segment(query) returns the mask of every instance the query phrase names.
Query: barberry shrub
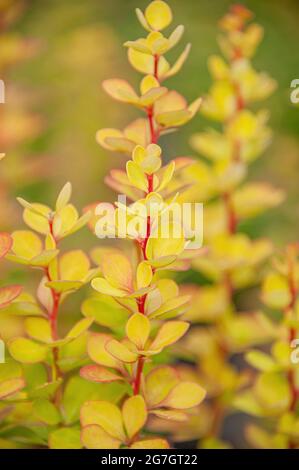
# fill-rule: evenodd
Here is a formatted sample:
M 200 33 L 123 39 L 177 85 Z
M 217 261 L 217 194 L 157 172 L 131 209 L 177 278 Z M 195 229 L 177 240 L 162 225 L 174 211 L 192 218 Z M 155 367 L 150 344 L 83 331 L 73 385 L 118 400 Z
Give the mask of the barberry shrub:
M 121 404 L 112 404 L 106 401 L 89 400 L 81 408 L 82 444 L 88 448 L 126 447 L 135 448 L 168 448 L 170 443 L 159 437 L 147 437 L 146 429 L 148 418 L 152 415 L 164 420 L 180 422 L 188 420 L 187 410 L 199 404 L 205 396 L 205 390 L 195 381 L 181 380 L 176 368 L 163 364 L 164 350 L 179 340 L 188 331 L 189 323 L 175 318 L 186 311 L 189 296 L 180 295 L 178 286 L 174 280 L 166 277 L 164 270 L 186 268 L 191 257 L 198 254 L 198 250 L 188 249 L 188 239 L 183 226 L 179 236 L 172 235 L 171 229 L 168 237 L 162 237 L 160 230 L 162 215 L 172 210 L 175 195 L 185 184 L 177 182 L 175 191 L 169 189 L 171 182 L 187 163 L 184 159 L 176 159 L 162 167 L 162 150 L 158 144 L 160 136 L 176 129 L 190 120 L 199 108 L 200 98 L 189 105 L 179 93 L 164 87 L 164 80 L 177 73 L 182 66 L 190 49 L 189 44 L 173 65 L 169 64 L 164 55 L 178 43 L 185 28 L 180 24 L 167 38 L 161 32 L 172 22 L 171 8 L 164 1 L 154 1 L 149 4 L 144 13 L 137 9 L 137 17 L 147 33 L 147 37 L 125 43 L 131 65 L 145 76 L 141 80 L 139 93 L 124 79 L 109 79 L 104 81 L 103 88 L 112 98 L 140 109 L 145 115 L 126 126 L 124 130 L 106 128 L 98 131 L 97 140 L 105 149 L 124 153 L 129 158 L 124 169 L 112 170 L 106 181 L 111 187 L 132 201 L 128 209 L 121 201 L 115 204 L 109 230 L 118 236 L 132 241 L 127 252 L 115 247 L 102 247 L 94 249 L 91 255 L 100 268 L 102 275 L 92 280 L 92 286 L 97 293 L 83 303 L 83 313 L 111 331 L 91 334 L 87 346 L 89 356 L 92 362 L 81 369 L 81 377 L 93 382 L 122 382 L 126 384 L 126 397 Z M 91 221 L 91 225 L 100 237 L 107 228 L 107 221 L 100 217 L 97 208 Z M 137 227 L 134 223 L 134 218 L 141 213 L 143 218 Z M 180 222 L 170 218 L 172 226 Z
M 252 374 L 246 367 L 240 368 L 240 357 L 251 347 L 271 341 L 275 332 L 273 325 L 259 310 L 256 289 L 262 280 L 266 262 L 273 251 L 272 241 L 265 238 L 251 238 L 246 230 L 249 220 L 278 205 L 284 198 L 283 192 L 263 182 L 246 181 L 249 165 L 260 157 L 271 141 L 271 131 L 267 124 L 269 114 L 267 110 L 257 110 L 257 103 L 270 95 L 276 87 L 275 81 L 263 72 L 257 72 L 253 67 L 251 60 L 264 33 L 260 25 L 250 22 L 253 14 L 241 5 L 234 5 L 219 23 L 221 32 L 219 43 L 224 57 L 215 54 L 208 59 L 208 67 L 213 79 L 213 83 L 201 106 L 201 111 L 204 116 L 217 122 L 219 130 L 210 129 L 192 136 L 191 145 L 200 154 L 201 159 L 183 171 L 183 177 L 188 182 L 198 182 L 187 193 L 187 197 L 205 201 L 204 222 L 205 243 L 208 247 L 207 255 L 192 261 L 193 268 L 200 273 L 201 287 L 191 285 L 185 288 L 186 293 L 193 294 L 192 307 L 184 317 L 196 325 L 182 344 L 181 354 L 186 358 L 193 359 L 197 365 L 197 372 L 210 400 L 199 407 L 198 414 L 194 416 L 192 427 L 176 430 L 176 440 L 186 440 L 201 438 L 201 447 L 227 447 L 231 444 L 222 440 L 224 419 L 240 406 L 239 394 L 250 384 Z M 239 311 L 244 299 L 242 292 L 250 288 L 251 295 L 248 311 Z M 277 390 L 273 384 L 273 394 Z

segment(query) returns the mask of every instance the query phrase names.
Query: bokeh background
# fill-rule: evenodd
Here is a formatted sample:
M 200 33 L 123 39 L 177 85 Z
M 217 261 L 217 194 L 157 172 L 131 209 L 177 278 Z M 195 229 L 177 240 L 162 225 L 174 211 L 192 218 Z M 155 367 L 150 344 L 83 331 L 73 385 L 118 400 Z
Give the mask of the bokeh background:
M 95 132 L 102 127 L 121 128 L 137 115 L 138 111 L 112 101 L 101 88 L 101 81 L 106 78 L 119 77 L 125 78 L 137 87 L 141 76 L 128 65 L 126 50 L 122 45 L 126 40 L 140 37 L 144 33 L 133 12 L 136 6 L 144 10 L 148 0 L 30 0 L 22 2 L 12 1 L 20 7 L 7 27 L 0 19 L 0 78 L 4 79 L 6 87 L 6 103 L 0 105 L 0 151 L 6 151 L 6 158 L 1 162 L 0 183 L 0 230 L 10 230 L 23 227 L 20 209 L 15 201 L 17 195 L 31 201 L 53 204 L 59 190 L 66 181 L 71 181 L 73 186 L 73 201 L 80 210 L 92 202 L 104 200 L 114 201 L 114 193 L 104 186 L 103 178 L 110 169 L 126 164 L 124 158 L 105 151 L 95 142 Z M 271 111 L 270 123 L 274 133 L 273 142 L 263 157 L 252 165 L 249 178 L 266 181 L 285 190 L 287 197 L 284 203 L 266 214 L 250 221 L 243 229 L 253 236 L 269 236 L 279 247 L 299 238 L 299 108 L 290 102 L 291 81 L 299 77 L 299 0 L 250 0 L 241 2 L 255 13 L 255 20 L 265 28 L 265 36 L 254 62 L 257 70 L 265 70 L 278 81 L 278 88 L 272 97 L 263 104 Z M 217 41 L 217 23 L 232 2 L 228 0 L 169 0 L 177 24 L 185 24 L 184 41 L 193 43 L 191 53 L 182 71 L 168 81 L 167 86 L 181 92 L 189 101 L 206 92 L 211 82 L 207 68 L 207 56 L 219 51 Z M 161 142 L 166 159 L 193 154 L 189 143 L 192 133 L 214 125 L 199 115 L 177 133 L 165 136 Z M 19 282 L 29 287 L 34 286 L 39 275 L 28 277 L 25 269 L 2 263 L 1 283 Z M 97 239 L 85 228 L 67 241 L 67 248 L 78 247 L 86 250 L 97 244 Z M 66 303 L 62 329 L 74 322 L 74 316 L 80 317 L 80 292 L 74 296 L 74 300 Z M 21 327 L 7 317 L 0 320 L 0 336 L 8 337 Z M 172 55 L 177 56 L 180 45 Z

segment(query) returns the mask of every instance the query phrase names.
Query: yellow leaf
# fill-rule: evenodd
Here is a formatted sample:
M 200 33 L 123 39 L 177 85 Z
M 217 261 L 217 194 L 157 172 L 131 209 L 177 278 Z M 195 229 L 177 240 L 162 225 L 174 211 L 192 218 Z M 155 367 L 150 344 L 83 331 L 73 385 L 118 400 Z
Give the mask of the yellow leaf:
M 290 304 L 291 300 L 291 295 L 288 284 L 286 278 L 279 274 L 273 273 L 269 273 L 266 277 L 263 283 L 262 290 L 262 299 L 265 304 L 269 307 L 279 309 L 284 308 Z
M 108 79 L 103 82 L 103 87 L 106 92 L 116 100 L 128 103 L 134 103 L 139 100 L 134 90 L 128 82 L 124 80 L 120 79 Z
M 280 414 L 285 411 L 289 408 L 291 398 L 290 391 L 287 380 L 283 373 L 277 372 L 264 372 L 258 376 L 258 378 L 254 386 L 254 395 L 257 399 L 261 406 L 267 408 L 265 409 L 274 414 Z
M 159 87 L 159 83 L 157 79 L 152 75 L 148 75 L 144 77 L 141 82 L 140 87 L 141 94 L 143 95 L 153 88 L 155 88 Z
M 185 413 L 175 410 L 156 409 L 150 412 L 159 418 L 171 421 L 184 422 L 188 420 L 188 415 Z
M 93 424 L 100 426 L 103 430 L 111 436 L 122 441 L 126 440 L 125 439 L 125 432 L 124 432 L 122 416 L 121 412 L 117 406 L 109 402 L 105 401 L 89 401 L 85 402 L 81 408 L 80 418 L 81 424 L 84 427 Z
M 120 361 L 127 363 L 133 363 L 137 361 L 138 355 L 132 352 L 123 344 L 116 340 L 112 339 L 112 340 L 108 341 L 105 345 L 106 350 L 115 358 Z
M 93 333 L 88 339 L 87 347 L 87 351 L 90 358 L 95 362 L 100 365 L 114 368 L 118 368 L 119 364 L 117 360 L 106 351 L 105 344 L 111 340 L 112 336 L 102 333 Z
M 65 236 L 71 231 L 78 220 L 78 213 L 75 207 L 71 204 L 68 204 L 62 208 L 59 212 L 55 214 L 53 222 L 53 231 L 55 236 L 59 238 L 63 238 Z M 83 217 L 87 217 L 86 213 Z
M 34 257 L 40 254 L 42 250 L 42 243 L 39 237 L 33 232 L 24 230 L 19 230 L 21 231 L 16 231 L 12 233 L 13 245 L 12 250 L 16 255 L 29 260 Z
M 158 31 L 164 29 L 171 23 L 172 19 L 172 12 L 170 8 L 166 2 L 159 0 L 155 0 L 150 3 L 147 7 L 145 11 L 145 17 L 147 22 L 151 28 Z
M 46 346 L 38 344 L 26 338 L 18 337 L 20 338 L 15 338 L 10 341 L 8 345 L 9 351 L 12 357 L 16 360 L 22 363 L 29 364 L 37 363 L 39 362 L 43 362 L 46 358 L 48 350 Z
M 75 281 L 84 279 L 88 272 L 90 267 L 90 263 L 88 258 L 83 251 L 79 250 L 74 250 L 64 254 L 60 259 L 59 264 L 60 277 L 62 281 L 63 280 Z
M 187 322 L 179 321 L 171 321 L 163 324 L 160 328 L 155 338 L 150 347 L 151 349 L 158 350 L 162 349 L 172 344 L 182 337 L 185 333 L 189 327 L 189 325 Z
M 150 323 L 148 319 L 145 315 L 139 313 L 135 313 L 135 314 L 131 316 L 127 323 L 126 328 L 126 332 L 127 336 L 136 346 L 140 350 L 144 349 L 147 340 L 149 336 L 150 330 Z
M 142 262 L 138 264 L 136 276 L 137 289 L 141 289 L 149 286 L 152 280 L 152 269 L 149 263 L 145 261 Z
M 128 292 L 121 289 L 116 288 L 112 286 L 103 278 L 96 278 L 91 281 L 91 286 L 97 291 L 103 294 L 108 295 L 115 297 L 125 297 L 128 293 Z
M 205 396 L 206 392 L 201 386 L 195 383 L 191 382 L 181 382 L 175 385 L 168 395 L 163 401 L 163 406 L 179 409 L 185 409 L 193 407 L 201 403 Z
M 84 446 L 88 449 L 119 449 L 121 441 L 111 436 L 103 430 L 100 426 L 94 425 L 89 425 L 82 428 L 81 434 L 81 440 Z
M 127 399 L 124 403 L 122 410 L 123 419 L 124 423 L 129 439 L 133 437 L 142 429 L 146 422 L 147 418 L 147 412 L 145 403 L 143 397 L 140 395 L 136 395 Z
M 102 271 L 105 278 L 112 286 L 121 289 L 129 291 L 129 292 L 133 290 L 133 276 L 131 264 L 127 257 L 122 254 L 114 252 L 104 258 L 101 264 Z
M 76 338 L 85 332 L 86 332 L 93 322 L 95 320 L 91 317 L 87 318 L 82 319 L 73 326 L 69 332 L 66 337 L 69 338 Z
M 62 189 L 59 194 L 56 203 L 56 211 L 59 211 L 67 205 L 71 197 L 72 189 L 71 183 L 69 182 L 67 182 Z
M 142 190 L 146 192 L 148 188 L 148 186 L 147 179 L 145 174 L 139 166 L 134 162 L 130 160 L 130 161 L 127 162 L 126 169 L 128 178 L 131 184 L 137 188 Z
M 37 203 L 30 204 L 30 208 L 25 208 L 23 215 L 24 222 L 32 229 L 38 232 L 38 233 L 45 234 L 49 233 L 49 216 L 51 212 L 51 209 L 45 205 Z
M 58 293 L 64 293 L 68 291 L 71 291 L 76 290 L 83 286 L 83 283 L 80 281 L 58 280 L 56 281 L 52 281 L 46 282 L 46 286 L 54 290 Z
M 167 396 L 173 387 L 178 383 L 179 379 L 175 369 L 168 366 L 160 366 L 150 371 L 146 377 L 145 381 L 146 385 L 146 400 L 148 404 L 149 408 L 155 407 L 161 403 Z
M 149 238 L 146 248 L 146 253 L 149 260 L 158 260 L 159 258 L 173 256 L 180 254 L 184 250 L 185 244 L 185 240 L 181 229 L 181 236 L 174 237 L 171 233 L 171 228 L 170 230 L 169 237 L 162 238 L 153 236 Z
M 169 444 L 166 440 L 162 439 L 146 439 L 148 440 L 143 440 L 137 441 L 129 447 L 132 449 L 168 449 L 170 448 Z
M 52 337 L 50 323 L 46 319 L 40 318 L 27 318 L 25 321 L 25 329 L 28 335 L 32 338 L 42 342 L 47 343 L 52 341 Z

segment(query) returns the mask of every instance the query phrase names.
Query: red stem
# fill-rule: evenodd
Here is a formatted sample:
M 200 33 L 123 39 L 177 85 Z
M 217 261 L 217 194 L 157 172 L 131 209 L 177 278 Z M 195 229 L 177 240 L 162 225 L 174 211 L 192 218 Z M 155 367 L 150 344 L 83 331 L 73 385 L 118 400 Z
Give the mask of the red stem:
M 144 363 L 144 357 L 140 356 L 138 360 L 137 365 L 136 375 L 132 385 L 134 395 L 139 394 L 140 390 L 142 376 Z M 150 131 L 150 143 L 157 143 L 159 136 L 159 132 L 155 130 L 154 117 L 154 111 L 152 105 L 147 111 L 147 113 Z M 145 239 L 139 243 L 141 249 L 142 255 L 144 260 L 147 260 L 146 252 L 146 248 L 148 240 L 150 236 L 151 230 L 151 220 L 150 216 L 147 216 L 147 231 Z M 145 315 L 145 305 L 147 294 L 145 294 L 137 299 L 137 304 L 139 313 Z M 153 192 L 153 174 L 147 175 L 148 187 L 147 194 Z M 154 58 L 154 76 L 158 81 L 158 72 L 159 56 L 155 55 Z

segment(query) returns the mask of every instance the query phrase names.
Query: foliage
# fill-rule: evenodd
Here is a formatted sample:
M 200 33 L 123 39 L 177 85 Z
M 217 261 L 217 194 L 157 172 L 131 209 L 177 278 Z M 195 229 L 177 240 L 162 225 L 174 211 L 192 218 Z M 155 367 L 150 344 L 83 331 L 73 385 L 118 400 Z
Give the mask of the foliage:
M 231 444 L 222 440 L 224 419 L 240 404 L 240 398 L 251 382 L 253 374 L 246 368 L 240 368 L 240 355 L 251 347 L 269 343 L 276 336 L 276 326 L 254 306 L 254 300 L 250 305 L 250 311 L 239 311 L 237 298 L 244 289 L 250 288 L 256 298 L 255 290 L 263 277 L 265 263 L 273 251 L 273 245 L 269 239 L 252 239 L 244 232 L 245 222 L 280 203 L 284 197 L 282 191 L 273 188 L 268 183 L 245 181 L 249 165 L 261 155 L 271 141 L 271 131 L 267 124 L 269 113 L 265 110 L 256 110 L 256 102 L 268 97 L 276 87 L 275 81 L 263 72 L 257 72 L 253 67 L 251 60 L 263 35 L 262 26 L 249 22 L 253 15 L 244 7 L 236 4 L 222 19 L 219 24 L 221 32 L 219 43 L 224 56 L 213 55 L 209 58 L 208 67 L 213 79 L 213 83 L 200 109 L 203 115 L 221 124 L 221 130 L 208 129 L 191 137 L 191 145 L 201 155 L 201 159 L 184 170 L 184 178 L 197 183 L 187 192 L 187 196 L 206 201 L 204 227 L 205 240 L 208 246 L 208 254 L 192 261 L 192 267 L 204 277 L 206 283 L 200 287 L 188 286 L 185 291 L 193 294 L 192 308 L 184 317 L 197 325 L 182 344 L 181 354 L 196 361 L 199 377 L 207 391 L 210 402 L 204 404 L 194 418 L 194 425 L 184 432 L 180 429 L 177 433 L 177 440 L 201 437 L 200 446 L 205 447 L 225 448 Z
M 96 322 L 111 329 L 112 333 L 102 333 L 91 335 L 88 341 L 88 355 L 95 363 L 81 368 L 81 377 L 94 382 L 126 382 L 129 386 L 129 398 L 123 403 L 121 411 L 117 406 L 100 401 L 87 402 L 81 410 L 82 442 L 88 448 L 100 448 L 125 446 L 136 448 L 164 448 L 170 446 L 165 440 L 157 438 L 144 439 L 144 427 L 150 414 L 167 420 L 184 421 L 189 416 L 183 411 L 194 406 L 203 400 L 205 393 L 199 384 L 188 381 L 181 381 L 175 370 L 168 366 L 154 366 L 155 357 L 185 334 L 189 326 L 187 322 L 173 319 L 185 311 L 189 297 L 179 295 L 179 288 L 173 279 L 161 278 L 161 269 L 174 268 L 178 260 L 190 255 L 185 232 L 179 237 L 164 238 L 156 230 L 163 213 L 171 210 L 173 200 L 167 190 L 173 176 L 179 169 L 174 161 L 163 167 L 161 158 L 162 150 L 157 143 L 160 136 L 176 129 L 190 120 L 196 112 L 200 103 L 199 98 L 189 106 L 179 93 L 167 89 L 161 82 L 180 70 L 189 50 L 189 46 L 172 67 L 163 56 L 181 39 L 184 28 L 180 24 L 167 39 L 161 32 L 172 20 L 172 12 L 164 1 L 152 1 L 143 13 L 137 8 L 137 17 L 148 33 L 146 38 L 126 42 L 129 60 L 133 67 L 146 76 L 141 81 L 139 95 L 125 80 L 117 79 L 104 80 L 103 89 L 116 100 L 135 106 L 146 114 L 146 118 L 137 119 L 122 131 L 115 129 L 100 129 L 97 134 L 97 140 L 106 149 L 125 153 L 131 157 L 126 163 L 126 170 L 113 170 L 107 180 L 109 185 L 132 200 L 129 211 L 120 203 L 116 203 L 114 222 L 117 235 L 133 240 L 137 251 L 137 260 L 114 248 L 97 248 L 92 254 L 94 260 L 99 264 L 102 276 L 92 280 L 92 287 L 99 293 L 83 304 L 83 314 L 94 317 Z M 99 235 L 106 226 L 95 210 L 91 225 Z M 129 228 L 141 205 L 144 209 L 144 216 L 140 227 Z M 125 217 L 127 230 L 121 235 L 120 223 Z M 109 316 L 98 310 L 103 305 L 109 306 Z M 154 214 L 152 210 L 155 205 L 159 207 Z M 120 321 L 116 324 L 114 311 Z

